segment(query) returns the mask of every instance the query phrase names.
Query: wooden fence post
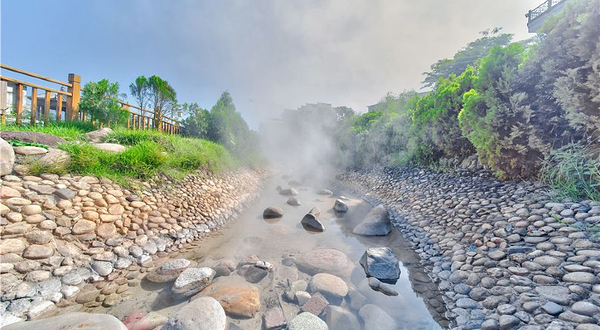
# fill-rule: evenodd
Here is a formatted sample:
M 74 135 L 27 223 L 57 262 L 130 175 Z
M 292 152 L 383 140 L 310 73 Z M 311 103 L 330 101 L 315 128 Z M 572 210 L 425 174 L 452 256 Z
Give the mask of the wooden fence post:
M 23 85 L 21 84 L 17 84 L 16 99 L 16 125 L 21 125 L 22 121 L 23 101 Z
M 37 88 L 33 87 L 32 89 L 31 100 L 31 108 L 30 125 L 34 126 L 35 124 L 36 126 L 37 114 Z
M 59 122 L 62 120 L 62 101 L 63 95 L 59 93 L 57 94 L 57 98 L 56 117 L 56 121 Z
M 44 125 L 47 125 L 49 121 L 50 108 L 50 104 L 51 100 L 50 101 L 51 95 L 49 91 L 46 91 L 45 93 L 44 116 L 43 121 L 44 119 Z
M 163 131 L 162 126 L 162 117 L 160 105 L 155 108 L 154 119 L 154 125 L 156 129 L 158 129 L 159 133 Z
M 7 90 L 7 82 L 3 81 L 0 81 L 0 123 L 5 126 L 6 120 L 6 113 L 8 109 Z
M 68 82 L 72 85 L 69 87 L 67 91 L 72 95 L 67 97 L 66 120 L 71 121 L 79 119 L 79 110 L 80 94 L 81 86 L 80 88 L 81 78 L 78 74 L 70 73 L 68 76 Z

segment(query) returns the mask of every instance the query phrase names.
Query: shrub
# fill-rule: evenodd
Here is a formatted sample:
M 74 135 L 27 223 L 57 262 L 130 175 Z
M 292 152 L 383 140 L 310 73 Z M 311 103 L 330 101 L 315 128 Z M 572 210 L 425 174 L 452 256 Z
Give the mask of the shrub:
M 118 100 L 126 95 L 119 92 L 119 83 L 110 83 L 106 78 L 97 82 L 87 82 L 82 90 L 82 97 L 79 105 L 81 110 L 90 115 L 91 119 L 106 124 L 110 124 L 121 125 L 126 123 L 128 116 L 128 111 L 123 109 Z
M 566 146 L 551 152 L 550 156 L 546 159 L 540 173 L 540 180 L 557 189 L 561 197 L 569 197 L 575 200 L 587 198 L 593 200 L 600 201 L 600 157 L 594 157 L 591 152 L 579 144 L 570 144 Z

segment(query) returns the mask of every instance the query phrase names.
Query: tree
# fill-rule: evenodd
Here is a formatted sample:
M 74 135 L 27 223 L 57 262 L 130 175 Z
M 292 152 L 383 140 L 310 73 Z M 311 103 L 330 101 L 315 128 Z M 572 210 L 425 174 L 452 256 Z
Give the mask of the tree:
M 492 30 L 481 31 L 482 37 L 474 41 L 469 43 L 466 47 L 455 54 L 451 60 L 447 58 L 440 60 L 431 66 L 431 71 L 422 73 L 426 76 L 422 82 L 425 87 L 431 87 L 435 85 L 440 78 L 445 78 L 452 74 L 458 76 L 470 65 L 474 65 L 477 60 L 488 55 L 492 47 L 497 46 L 506 46 L 511 42 L 513 35 L 506 33 L 500 33 L 502 28 L 497 27 Z
M 210 111 L 203 109 L 196 103 L 184 103 L 182 106 L 183 111 L 188 115 L 184 122 L 183 130 L 183 134 L 199 138 L 208 138 L 209 129 L 210 121 Z
M 142 75 L 136 78 L 135 82 L 129 85 L 129 87 L 131 94 L 136 100 L 139 107 L 145 110 L 150 100 L 150 92 L 149 88 L 150 86 L 149 79 Z
M 128 117 L 128 111 L 121 107 L 120 99 L 127 96 L 119 92 L 119 83 L 110 83 L 106 78 L 97 82 L 90 82 L 85 85 L 82 91 L 82 97 L 79 105 L 81 110 L 90 115 L 91 119 L 106 124 L 122 124 L 126 122 Z

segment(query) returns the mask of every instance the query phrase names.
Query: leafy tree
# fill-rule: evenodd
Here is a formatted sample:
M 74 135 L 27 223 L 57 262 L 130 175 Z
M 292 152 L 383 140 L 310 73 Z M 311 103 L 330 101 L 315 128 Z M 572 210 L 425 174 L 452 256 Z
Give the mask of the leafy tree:
M 184 103 L 182 106 L 183 111 L 188 115 L 184 121 L 183 130 L 183 134 L 200 138 L 208 138 L 209 134 L 210 118 L 210 111 L 203 109 L 196 103 Z
M 91 119 L 106 124 L 123 124 L 127 121 L 128 115 L 128 111 L 123 109 L 119 101 L 127 95 L 120 93 L 118 83 L 110 83 L 106 78 L 97 82 L 87 82 L 84 86 L 80 103 L 80 109 L 89 115 Z
M 130 84 L 129 87 L 131 95 L 134 97 L 137 103 L 140 108 L 145 109 L 150 101 L 150 84 L 149 79 L 143 75 L 136 78 L 135 82 Z
M 148 78 L 148 93 L 153 109 L 158 117 L 165 115 L 173 117 L 177 110 L 177 97 L 174 88 L 165 80 L 158 76 L 154 75 Z
M 423 81 L 424 87 L 430 87 L 435 85 L 439 79 L 448 77 L 452 74 L 459 76 L 470 65 L 474 65 L 477 60 L 488 55 L 492 47 L 497 46 L 506 46 L 511 42 L 513 35 L 506 33 L 500 33 L 502 28 L 497 27 L 491 30 L 481 31 L 482 37 L 468 44 L 466 47 L 455 54 L 452 59 L 441 59 L 431 66 L 431 71 L 422 73 L 426 76 Z

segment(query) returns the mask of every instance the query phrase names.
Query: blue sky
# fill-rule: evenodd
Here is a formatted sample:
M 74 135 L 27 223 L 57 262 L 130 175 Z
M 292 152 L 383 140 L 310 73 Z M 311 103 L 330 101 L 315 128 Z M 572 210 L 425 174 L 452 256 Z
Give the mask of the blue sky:
M 439 59 L 453 55 L 456 51 L 478 37 L 478 31 L 502 25 L 505 32 L 515 33 L 517 40 L 528 37 L 524 14 L 542 0 L 420 0 L 331 0 L 250 1 L 136 0 L 27 0 L 1 0 L 1 40 L 0 59 L 2 63 L 58 79 L 65 79 L 70 72 L 81 74 L 83 82 L 106 78 L 120 83 L 123 92 L 129 94 L 128 85 L 139 75 L 158 75 L 168 80 L 176 89 L 180 102 L 196 102 L 209 109 L 225 89 L 230 91 L 239 110 L 252 127 L 257 127 L 260 120 L 276 116 L 284 108 L 296 108 L 307 102 L 321 102 L 350 106 L 359 111 L 376 102 L 387 93 L 419 88 L 422 72 Z

